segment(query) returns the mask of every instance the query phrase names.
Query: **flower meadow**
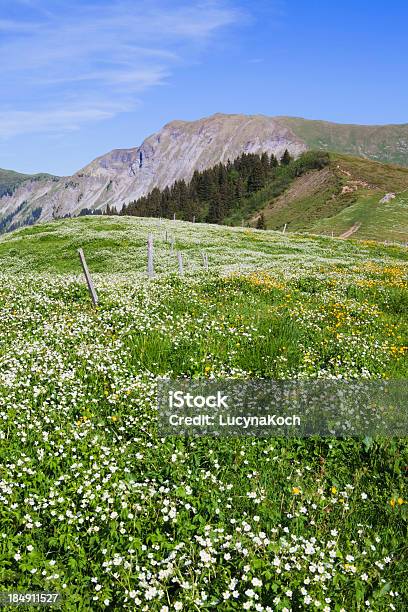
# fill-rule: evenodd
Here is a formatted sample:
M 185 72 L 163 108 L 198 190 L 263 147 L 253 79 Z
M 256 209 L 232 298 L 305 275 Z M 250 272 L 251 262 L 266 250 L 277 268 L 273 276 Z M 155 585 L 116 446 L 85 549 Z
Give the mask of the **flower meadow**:
M 189 438 L 159 436 L 157 429 L 157 378 L 404 379 L 408 376 L 407 250 L 401 247 L 259 231 L 131 218 L 80 218 L 21 230 L 1 239 L 0 244 L 0 591 L 61 592 L 63 611 L 131 610 L 164 611 L 226 610 L 293 611 L 407 610 L 408 604 L 408 444 L 405 439 Z M 99 307 L 92 308 L 75 249 L 83 246 L 100 297 Z M 154 233 L 156 277 L 150 280 L 145 273 L 147 233 Z M 183 252 L 185 276 L 178 276 L 175 250 Z M 209 272 L 201 265 L 203 249 L 209 254 Z

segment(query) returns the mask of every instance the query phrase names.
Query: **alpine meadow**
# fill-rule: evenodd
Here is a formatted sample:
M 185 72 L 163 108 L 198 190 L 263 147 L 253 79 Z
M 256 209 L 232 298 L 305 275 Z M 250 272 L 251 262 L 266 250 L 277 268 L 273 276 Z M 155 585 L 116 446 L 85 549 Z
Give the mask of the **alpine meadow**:
M 407 483 L 408 447 L 405 439 L 258 438 L 159 437 L 157 430 L 157 378 L 184 379 L 406 379 L 408 334 L 407 249 L 402 246 L 260 230 L 135 217 L 85 216 L 17 230 L 0 239 L 1 277 L 1 494 L 2 498 L 1 577 L 5 590 L 61 592 L 63 610 L 294 610 L 307 609 L 335 610 L 384 609 L 404 610 L 407 599 Z M 93 309 L 75 250 L 83 247 L 99 297 L 99 306 Z M 147 234 L 153 234 L 155 278 L 146 277 Z M 184 276 L 178 274 L 176 252 L 183 253 Z M 202 251 L 208 255 L 208 271 L 203 267 Z
M 0 612 L 47 610 L 72 612 L 408 612 L 408 154 L 407 3 L 401 0 L 329 3 L 280 0 L 15 0 L 0 3 L 0 46 L 2 85 L 0 100 Z

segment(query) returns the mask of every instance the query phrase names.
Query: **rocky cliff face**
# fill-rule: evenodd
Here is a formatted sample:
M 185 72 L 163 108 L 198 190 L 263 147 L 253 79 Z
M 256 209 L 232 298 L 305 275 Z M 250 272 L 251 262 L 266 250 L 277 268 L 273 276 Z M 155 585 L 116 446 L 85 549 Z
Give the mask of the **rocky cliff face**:
M 103 209 L 108 205 L 121 209 L 123 205 L 149 192 L 155 187 L 163 188 L 178 179 L 189 179 L 195 170 L 201 170 L 221 162 L 234 159 L 243 152 L 266 152 L 281 156 L 286 148 L 295 156 L 310 148 L 341 152 L 377 160 L 408 166 L 408 124 L 383 126 L 344 125 L 296 118 L 217 114 L 197 121 L 173 121 L 145 140 L 140 147 L 115 150 L 98 158 L 72 176 L 59 179 L 42 175 L 26 179 L 23 175 L 7 172 L 2 184 L 0 171 L 0 199 L 0 230 L 11 226 L 15 223 L 24 223 L 78 214 L 84 208 Z
M 72 176 L 59 179 L 25 181 L 10 195 L 0 197 L 0 219 L 6 215 L 12 218 L 13 223 L 28 219 L 33 210 L 41 208 L 40 220 L 49 220 L 53 218 L 78 214 L 83 208 L 104 209 L 108 204 L 119 209 L 125 204 L 149 192 L 155 187 L 163 188 L 179 179 L 190 179 L 194 171 L 210 167 L 221 161 L 233 160 L 243 152 L 268 152 L 280 157 L 286 148 L 295 157 L 308 148 L 303 141 L 295 135 L 291 129 L 283 125 L 276 119 L 264 116 L 253 116 L 217 114 L 197 121 L 174 121 L 166 125 L 158 132 L 147 138 L 139 148 L 115 150 L 98 158 Z

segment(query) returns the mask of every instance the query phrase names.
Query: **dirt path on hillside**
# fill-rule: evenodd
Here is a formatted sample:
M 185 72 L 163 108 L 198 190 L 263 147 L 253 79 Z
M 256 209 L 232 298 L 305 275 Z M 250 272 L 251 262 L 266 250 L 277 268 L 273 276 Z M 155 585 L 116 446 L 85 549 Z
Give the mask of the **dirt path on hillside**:
M 361 223 L 355 223 L 354 225 L 338 237 L 343 238 L 348 238 L 354 234 L 361 226 Z

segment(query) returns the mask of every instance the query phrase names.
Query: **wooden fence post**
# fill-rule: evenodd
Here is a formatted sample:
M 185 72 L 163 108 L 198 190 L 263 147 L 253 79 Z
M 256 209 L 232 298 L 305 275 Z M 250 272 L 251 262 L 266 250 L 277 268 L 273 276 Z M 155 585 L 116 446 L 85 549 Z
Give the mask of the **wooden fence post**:
M 148 276 L 153 279 L 154 273 L 154 265 L 153 260 L 154 254 L 153 239 L 153 235 L 150 233 L 148 236 Z
M 283 229 L 283 233 L 285 233 L 286 232 L 287 224 L 286 222 Z
M 89 292 L 94 306 L 98 306 L 98 296 L 95 289 L 93 282 L 88 269 L 84 254 L 82 249 L 78 249 L 78 252 L 81 263 L 86 280 Z
M 208 271 L 208 255 L 207 253 L 203 251 L 202 253 L 203 265 L 206 271 Z
M 184 275 L 183 265 L 183 261 L 182 254 L 179 250 L 177 253 L 178 263 L 179 275 L 182 276 Z
M 171 244 L 170 253 L 173 254 L 174 252 L 174 248 L 175 240 L 173 235 L 171 239 Z

